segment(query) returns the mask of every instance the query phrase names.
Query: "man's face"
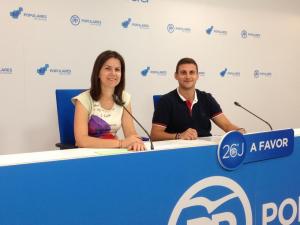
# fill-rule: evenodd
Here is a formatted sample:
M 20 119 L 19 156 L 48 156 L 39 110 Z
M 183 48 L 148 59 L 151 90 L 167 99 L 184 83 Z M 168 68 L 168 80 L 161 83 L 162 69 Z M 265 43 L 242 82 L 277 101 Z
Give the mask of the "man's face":
M 197 81 L 199 77 L 196 65 L 192 64 L 181 64 L 178 69 L 178 73 L 175 73 L 175 79 L 178 80 L 179 84 L 179 87 L 183 89 L 195 89 L 195 86 Z

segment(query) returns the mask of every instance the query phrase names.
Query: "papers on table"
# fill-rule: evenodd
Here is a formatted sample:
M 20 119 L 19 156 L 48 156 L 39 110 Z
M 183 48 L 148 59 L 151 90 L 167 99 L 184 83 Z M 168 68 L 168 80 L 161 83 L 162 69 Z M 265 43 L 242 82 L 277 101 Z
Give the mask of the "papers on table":
M 154 150 L 162 150 L 169 149 L 184 148 L 191 147 L 204 146 L 217 145 L 219 141 L 221 138 L 221 136 L 212 136 L 214 137 L 210 137 L 200 138 L 196 140 L 175 140 L 161 141 L 153 142 L 154 148 Z M 145 143 L 147 149 L 150 149 L 150 143 L 148 142 Z

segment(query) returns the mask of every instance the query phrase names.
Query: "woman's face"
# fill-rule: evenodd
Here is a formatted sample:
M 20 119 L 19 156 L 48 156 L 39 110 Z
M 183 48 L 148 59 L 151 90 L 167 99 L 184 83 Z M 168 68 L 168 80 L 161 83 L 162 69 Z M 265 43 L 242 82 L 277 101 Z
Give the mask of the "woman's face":
M 101 84 L 102 87 L 114 88 L 119 84 L 121 77 L 121 65 L 120 61 L 116 58 L 110 58 L 105 62 L 100 70 L 99 75 L 99 77 Z

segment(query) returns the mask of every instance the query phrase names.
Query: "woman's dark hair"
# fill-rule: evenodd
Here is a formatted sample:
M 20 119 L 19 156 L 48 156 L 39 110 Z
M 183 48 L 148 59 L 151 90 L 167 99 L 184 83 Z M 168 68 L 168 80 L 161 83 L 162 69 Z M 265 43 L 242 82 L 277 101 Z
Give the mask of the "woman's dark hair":
M 101 96 L 102 91 L 101 89 L 101 85 L 99 75 L 99 73 L 105 62 L 111 58 L 115 58 L 119 60 L 121 65 L 121 76 L 119 84 L 115 87 L 114 94 L 113 98 L 114 97 L 116 97 L 121 103 L 123 102 L 122 95 L 123 91 L 125 87 L 125 63 L 123 58 L 119 53 L 115 51 L 108 50 L 103 52 L 96 58 L 94 65 L 91 77 L 91 83 L 90 94 L 92 98 L 94 101 L 98 101 Z
M 194 64 L 196 67 L 198 73 L 198 66 L 195 60 L 191 58 L 183 58 L 179 60 L 176 67 L 176 73 L 178 73 L 179 66 L 183 64 Z

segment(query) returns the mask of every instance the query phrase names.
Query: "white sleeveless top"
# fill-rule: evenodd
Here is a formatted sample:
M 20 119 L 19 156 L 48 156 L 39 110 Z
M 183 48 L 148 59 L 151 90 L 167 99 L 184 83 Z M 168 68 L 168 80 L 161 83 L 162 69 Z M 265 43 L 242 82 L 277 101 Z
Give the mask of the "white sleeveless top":
M 123 108 L 115 103 L 112 108 L 108 110 L 103 108 L 102 107 L 99 101 L 94 101 L 90 95 L 90 91 L 88 90 L 71 99 L 74 105 L 76 100 L 78 100 L 85 107 L 88 112 L 89 116 L 88 125 L 88 132 L 89 136 L 102 138 L 111 139 L 116 138 L 116 132 L 120 129 L 121 125 L 121 121 L 123 112 Z M 127 92 L 123 91 L 122 96 L 124 102 L 127 107 L 130 102 L 131 96 Z

